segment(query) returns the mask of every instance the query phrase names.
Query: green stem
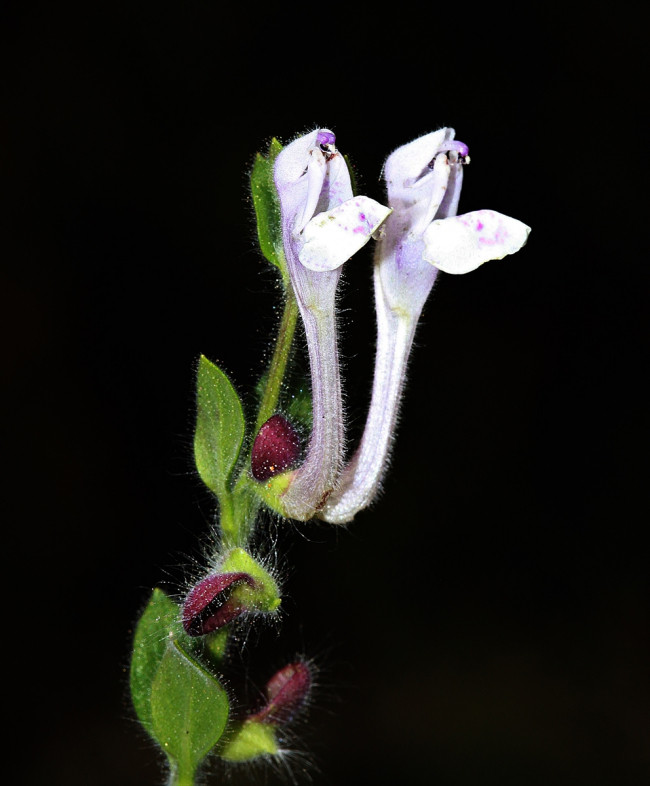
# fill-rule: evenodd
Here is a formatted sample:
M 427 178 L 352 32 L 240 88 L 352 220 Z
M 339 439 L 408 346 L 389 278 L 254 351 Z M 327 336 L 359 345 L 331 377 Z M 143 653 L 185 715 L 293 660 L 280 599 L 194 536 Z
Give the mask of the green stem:
M 268 371 L 253 434 L 256 436 L 260 428 L 276 411 L 290 355 L 299 312 L 297 303 L 292 290 L 289 286 L 286 290 L 286 298 L 283 313 L 279 327 L 274 351 Z M 250 450 L 233 491 L 233 507 L 227 512 L 225 523 L 222 518 L 222 528 L 226 546 L 244 546 L 248 540 L 261 502 L 257 494 L 256 485 L 249 476 Z
M 190 768 L 179 768 L 178 766 L 174 766 L 171 771 L 167 786 L 195 786 L 195 777 L 194 779 L 195 772 Z
M 236 539 L 238 528 L 235 517 L 235 505 L 232 494 L 225 491 L 219 498 L 219 517 L 220 525 L 226 540 Z
M 284 311 L 278 332 L 275 349 L 268 372 L 266 384 L 258 414 L 254 433 L 256 434 L 264 423 L 273 415 L 276 409 L 290 353 L 298 316 L 298 306 L 294 295 L 291 289 L 287 289 Z

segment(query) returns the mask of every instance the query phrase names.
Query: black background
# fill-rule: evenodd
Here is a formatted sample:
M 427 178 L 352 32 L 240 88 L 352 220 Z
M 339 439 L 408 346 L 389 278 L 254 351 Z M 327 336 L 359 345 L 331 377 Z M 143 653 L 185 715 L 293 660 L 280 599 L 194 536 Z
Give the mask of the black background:
M 388 152 L 420 134 L 448 124 L 471 149 L 460 210 L 491 207 L 533 227 L 526 249 L 465 277 L 442 276 L 419 329 L 393 462 L 382 499 L 345 531 L 321 525 L 262 526 L 261 548 L 277 546 L 287 567 L 284 624 L 252 640 L 238 669 L 259 682 L 296 652 L 312 656 L 320 677 L 308 723 L 296 728 L 295 750 L 309 750 L 314 784 L 591 784 L 640 784 L 650 777 L 650 692 L 645 498 L 647 419 L 641 372 L 647 363 L 645 256 L 636 231 L 643 228 L 641 31 L 598 5 L 573 20 L 562 9 L 504 6 L 476 12 L 464 6 L 230 7 L 209 3 L 109 3 L 2 6 L 0 169 L 2 212 L 3 375 L 6 400 L 5 585 L 5 685 L 14 698 L 6 710 L 16 738 L 3 757 L 22 784 L 154 786 L 165 781 L 157 754 L 134 723 L 125 683 L 132 624 L 153 585 L 177 591 L 210 531 L 211 501 L 192 470 L 193 374 L 199 352 L 219 362 L 245 396 L 264 367 L 279 301 L 273 277 L 259 257 L 246 181 L 253 157 L 274 135 L 285 141 L 317 126 L 330 126 L 355 165 L 361 192 L 382 199 L 381 166 Z M 368 247 L 346 266 L 342 297 L 341 337 L 351 441 L 362 427 L 372 371 L 374 328 Z M 279 784 L 278 775 L 260 770 L 255 777 Z M 248 773 L 234 772 L 234 783 L 249 783 Z

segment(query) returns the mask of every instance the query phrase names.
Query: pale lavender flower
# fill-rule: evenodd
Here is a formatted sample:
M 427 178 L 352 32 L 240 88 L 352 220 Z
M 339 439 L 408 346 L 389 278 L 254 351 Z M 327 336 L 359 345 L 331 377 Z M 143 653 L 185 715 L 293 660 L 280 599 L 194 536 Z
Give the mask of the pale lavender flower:
M 343 263 L 365 244 L 390 212 L 388 208 L 364 196 L 353 197 L 349 173 L 345 161 L 336 149 L 334 133 L 321 128 L 299 138 L 282 150 L 276 160 L 274 176 L 281 207 L 284 250 L 290 279 L 304 325 L 310 360 L 312 389 L 313 427 L 304 463 L 293 474 L 279 502 L 285 516 L 306 521 L 322 506 L 334 487 L 342 465 L 343 421 L 335 316 L 335 295 Z
M 490 210 L 481 210 L 457 216 L 464 164 L 469 161 L 467 145 L 454 139 L 454 129 L 444 128 L 419 138 L 393 152 L 385 163 L 385 175 L 389 205 L 393 211 L 386 222 L 375 252 L 374 278 L 377 321 L 376 365 L 371 403 L 364 433 L 359 447 L 344 470 L 335 493 L 330 496 L 319 515 L 331 523 L 346 523 L 371 502 L 378 490 L 393 438 L 407 363 L 419 317 L 440 270 L 456 274 L 470 272 L 488 260 L 499 259 L 520 249 L 526 242 L 530 228 L 521 222 Z

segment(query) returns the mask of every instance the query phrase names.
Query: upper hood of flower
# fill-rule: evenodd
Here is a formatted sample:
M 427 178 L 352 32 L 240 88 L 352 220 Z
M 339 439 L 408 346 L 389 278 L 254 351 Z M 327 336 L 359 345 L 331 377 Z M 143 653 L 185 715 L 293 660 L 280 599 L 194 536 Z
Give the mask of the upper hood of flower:
M 300 233 L 314 215 L 334 208 L 353 196 L 350 177 L 345 161 L 335 147 L 335 135 L 327 129 L 318 129 L 308 134 L 300 137 L 283 149 L 276 159 L 274 174 L 276 186 L 279 193 L 284 221 L 288 223 L 290 231 Z
M 335 147 L 335 136 L 329 129 L 318 129 L 297 139 L 282 150 L 276 159 L 274 175 L 281 206 L 285 246 L 288 262 L 293 253 L 306 268 L 319 272 L 338 268 L 367 242 L 391 210 L 366 196 L 353 196 L 350 177 L 345 160 Z
M 468 149 L 465 144 L 454 140 L 455 132 L 453 128 L 443 128 L 419 138 L 399 148 L 387 158 L 384 169 L 389 205 L 406 220 L 409 231 L 417 235 L 422 234 L 433 218 L 441 218 L 456 215 L 462 183 L 462 165 L 467 159 Z

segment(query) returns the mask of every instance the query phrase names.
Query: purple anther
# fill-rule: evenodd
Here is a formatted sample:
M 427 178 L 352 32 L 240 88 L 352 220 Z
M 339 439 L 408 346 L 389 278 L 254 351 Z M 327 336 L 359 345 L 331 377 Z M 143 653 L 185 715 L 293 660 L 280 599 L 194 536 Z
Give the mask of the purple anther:
M 208 576 L 196 584 L 188 594 L 184 602 L 182 612 L 182 624 L 187 634 L 191 636 L 199 636 L 207 634 L 224 626 L 246 611 L 245 607 L 231 597 L 234 589 L 242 584 L 255 588 L 256 582 L 249 574 L 241 572 L 214 574 Z
M 334 147 L 336 140 L 335 134 L 330 131 L 326 130 L 320 130 L 317 135 L 317 143 L 322 147 Z
M 300 455 L 300 440 L 298 434 L 290 422 L 281 415 L 275 414 L 263 424 L 255 439 L 251 454 L 251 472 L 256 481 L 264 481 L 276 475 L 295 464 Z
M 452 140 L 445 144 L 445 149 L 449 151 L 454 151 L 458 153 L 460 157 L 466 157 L 469 152 L 468 146 L 464 143 L 460 141 L 456 140 Z

